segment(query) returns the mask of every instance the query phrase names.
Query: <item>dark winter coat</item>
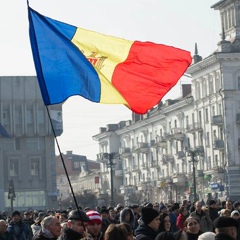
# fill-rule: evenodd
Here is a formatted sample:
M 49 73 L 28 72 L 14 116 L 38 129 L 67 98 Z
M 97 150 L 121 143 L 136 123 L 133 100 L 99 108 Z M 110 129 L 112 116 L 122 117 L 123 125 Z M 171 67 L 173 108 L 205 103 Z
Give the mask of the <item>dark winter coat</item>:
M 136 240 L 155 240 L 155 239 L 157 235 L 159 233 L 148 226 L 144 224 L 140 224 L 136 229 L 134 232 L 135 237 L 136 235 Z
M 12 239 L 13 238 L 15 240 L 31 240 L 32 238 L 32 233 L 29 228 L 28 225 L 25 224 L 21 221 L 17 222 L 11 221 L 8 227 L 7 231 L 10 233 Z
M 42 229 L 40 229 L 40 230 L 36 232 L 37 233 L 33 236 L 32 240 L 57 240 L 57 237 L 49 237 L 45 235 L 42 231 Z
M 63 229 L 63 234 L 60 235 L 58 239 L 59 240 L 78 240 L 84 237 L 83 236 L 82 234 L 75 231 L 67 227 Z
M 215 240 L 236 240 L 236 239 L 226 234 L 220 233 L 221 234 L 216 234 L 215 236 Z

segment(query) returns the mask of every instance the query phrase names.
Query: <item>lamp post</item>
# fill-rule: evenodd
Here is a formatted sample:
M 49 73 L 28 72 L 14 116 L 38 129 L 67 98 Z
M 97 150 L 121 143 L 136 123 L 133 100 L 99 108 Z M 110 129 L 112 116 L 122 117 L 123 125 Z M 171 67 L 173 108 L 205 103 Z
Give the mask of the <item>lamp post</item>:
M 119 157 L 120 157 L 118 153 L 114 152 L 111 153 L 103 153 L 102 158 L 103 160 L 107 160 L 106 165 L 107 163 L 107 167 L 110 168 L 110 181 L 111 199 L 111 203 L 110 201 L 111 206 L 114 206 L 114 191 L 113 174 L 113 166 L 117 164 L 114 161 L 114 159 L 119 159 Z
M 193 199 L 195 203 L 198 200 L 197 197 L 196 179 L 196 165 L 198 161 L 196 158 L 198 156 L 202 154 L 203 150 L 197 149 L 192 149 L 194 150 L 188 149 L 186 149 L 186 151 L 190 157 L 190 158 L 189 162 L 192 163 L 193 171 L 193 187 L 194 195 L 194 199 Z

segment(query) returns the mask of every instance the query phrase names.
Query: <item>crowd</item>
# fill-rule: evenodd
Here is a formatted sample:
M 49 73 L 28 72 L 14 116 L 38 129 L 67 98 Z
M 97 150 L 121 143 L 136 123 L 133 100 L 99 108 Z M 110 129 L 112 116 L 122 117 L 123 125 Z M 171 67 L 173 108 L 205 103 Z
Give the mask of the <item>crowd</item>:
M 177 203 L 168 204 L 160 203 L 145 203 L 144 206 L 134 205 L 126 207 L 120 204 L 115 207 L 105 207 L 93 209 L 87 207 L 83 209 L 79 207 L 73 210 L 69 209 L 62 211 L 29 211 L 22 213 L 18 211 L 13 211 L 9 217 L 4 211 L 0 215 L 0 240 L 100 240 L 198 240 L 240 240 L 240 228 L 239 224 L 240 218 L 240 202 L 225 201 L 220 203 L 214 200 L 210 200 L 207 205 L 202 201 L 198 201 L 194 203 L 184 200 L 181 204 Z

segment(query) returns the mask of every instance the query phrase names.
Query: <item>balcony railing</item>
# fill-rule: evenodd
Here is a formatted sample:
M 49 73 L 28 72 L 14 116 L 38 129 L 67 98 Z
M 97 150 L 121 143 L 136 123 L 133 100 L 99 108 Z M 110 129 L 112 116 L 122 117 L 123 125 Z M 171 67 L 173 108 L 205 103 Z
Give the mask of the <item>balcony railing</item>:
M 216 116 L 212 116 L 212 123 L 211 121 L 212 125 L 222 125 L 223 123 L 223 119 L 222 115 L 214 115 Z

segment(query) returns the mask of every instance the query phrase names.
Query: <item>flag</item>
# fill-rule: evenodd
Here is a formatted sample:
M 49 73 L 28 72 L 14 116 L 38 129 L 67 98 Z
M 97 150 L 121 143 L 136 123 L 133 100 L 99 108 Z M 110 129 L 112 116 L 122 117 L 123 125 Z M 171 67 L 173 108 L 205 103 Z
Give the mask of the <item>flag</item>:
M 112 104 L 124 104 L 134 112 L 139 114 L 143 114 L 160 102 L 163 97 L 177 82 L 191 63 L 192 59 L 189 52 L 175 47 L 149 42 L 131 41 L 98 33 L 73 26 L 47 17 L 40 14 L 28 6 L 29 18 L 29 32 L 32 51 L 39 84 L 45 105 L 49 105 L 61 103 L 71 96 L 79 95 L 93 102 Z

